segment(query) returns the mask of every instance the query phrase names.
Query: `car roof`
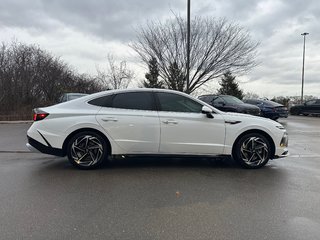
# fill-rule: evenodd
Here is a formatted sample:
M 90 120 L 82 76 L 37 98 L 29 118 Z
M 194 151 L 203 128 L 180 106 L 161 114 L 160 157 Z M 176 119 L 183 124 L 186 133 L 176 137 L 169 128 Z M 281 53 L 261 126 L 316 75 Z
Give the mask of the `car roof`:
M 233 97 L 238 98 L 236 97 L 231 95 L 217 94 L 207 94 L 205 95 L 200 95 L 199 98 L 202 97 Z
M 114 94 L 132 92 L 161 92 L 174 93 L 187 96 L 191 96 L 187 94 L 179 91 L 167 89 L 149 88 L 131 88 L 129 89 L 124 89 L 108 90 L 92 94 L 82 98 L 82 100 L 84 99 L 91 98 L 95 98 L 101 96 L 109 95 Z

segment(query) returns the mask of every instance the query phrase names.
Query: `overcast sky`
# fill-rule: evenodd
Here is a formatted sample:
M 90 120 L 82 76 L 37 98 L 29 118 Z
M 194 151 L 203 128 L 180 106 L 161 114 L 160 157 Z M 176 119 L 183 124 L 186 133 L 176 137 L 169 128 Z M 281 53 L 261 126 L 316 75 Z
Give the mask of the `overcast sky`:
M 137 79 L 143 79 L 143 71 L 141 64 L 133 51 L 128 47 L 128 43 L 134 40 L 136 35 L 135 29 L 152 19 L 168 19 L 175 13 L 186 16 L 186 0 L 52 0 L 0 0 L 0 41 L 8 43 L 14 39 L 27 44 L 37 44 L 42 48 L 61 58 L 80 72 L 94 74 L 96 73 L 96 66 L 103 67 L 108 53 L 112 53 L 119 59 L 126 59 L 129 63 L 131 68 L 137 72 Z M 292 96 L 301 94 L 301 81 L 303 38 L 300 34 L 304 32 L 310 32 L 306 39 L 305 95 L 312 95 L 320 97 L 320 5 L 318 0 L 196 0 L 191 0 L 191 16 L 205 16 L 224 17 L 228 20 L 239 24 L 250 31 L 253 39 L 260 42 L 258 59 L 261 64 L 247 75 L 236 78 L 240 81 L 240 87 L 246 92 L 253 92 L 265 97 L 282 96 Z M 213 91 L 218 86 L 214 85 L 209 90 Z

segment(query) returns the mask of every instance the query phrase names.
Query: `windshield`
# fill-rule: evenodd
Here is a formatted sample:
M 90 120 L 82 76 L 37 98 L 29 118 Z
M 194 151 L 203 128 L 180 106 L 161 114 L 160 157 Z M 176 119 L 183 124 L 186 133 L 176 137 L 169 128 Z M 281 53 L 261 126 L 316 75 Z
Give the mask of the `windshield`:
M 226 103 L 229 104 L 243 104 L 243 102 L 239 99 L 235 97 L 231 96 L 221 96 Z
M 266 99 L 263 103 L 267 106 L 282 106 L 282 104 L 279 104 L 279 103 L 267 100 Z

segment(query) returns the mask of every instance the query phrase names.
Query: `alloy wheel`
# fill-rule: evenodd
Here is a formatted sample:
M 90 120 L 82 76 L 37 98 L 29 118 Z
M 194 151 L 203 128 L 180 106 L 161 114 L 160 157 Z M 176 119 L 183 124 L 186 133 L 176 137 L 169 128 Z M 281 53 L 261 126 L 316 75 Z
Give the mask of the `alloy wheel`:
M 71 156 L 75 163 L 80 166 L 84 167 L 88 167 L 96 165 L 101 159 L 103 155 L 104 151 L 103 145 L 97 137 L 90 135 L 82 135 L 74 140 L 71 146 Z
M 245 140 L 242 144 L 240 149 L 241 153 L 242 160 L 248 165 L 252 167 L 255 167 L 259 166 L 269 159 L 269 152 L 267 143 L 261 138 L 257 137 L 249 137 L 249 138 Z

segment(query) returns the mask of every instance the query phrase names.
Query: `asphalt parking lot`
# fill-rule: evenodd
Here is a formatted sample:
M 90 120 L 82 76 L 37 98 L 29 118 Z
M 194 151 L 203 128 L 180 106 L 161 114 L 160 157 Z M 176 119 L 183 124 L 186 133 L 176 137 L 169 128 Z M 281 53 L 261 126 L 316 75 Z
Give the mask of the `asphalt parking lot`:
M 291 239 L 319 239 L 320 233 L 320 146 L 320 117 L 291 117 L 279 120 L 289 131 L 289 157 L 272 161 L 264 168 L 257 170 L 242 170 L 229 161 L 210 161 L 206 159 L 130 159 L 118 160 L 110 167 L 92 171 L 81 171 L 70 166 L 66 159 L 40 154 L 29 153 L 25 147 L 26 131 L 30 124 L 0 124 L 0 239 L 169 239 Z

